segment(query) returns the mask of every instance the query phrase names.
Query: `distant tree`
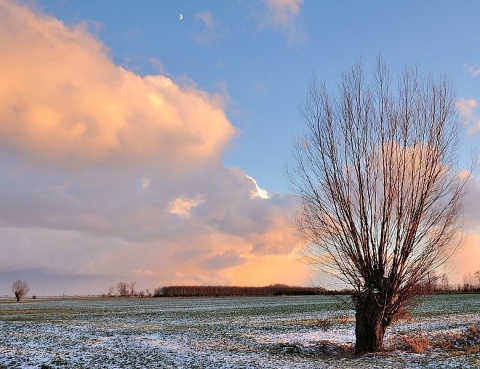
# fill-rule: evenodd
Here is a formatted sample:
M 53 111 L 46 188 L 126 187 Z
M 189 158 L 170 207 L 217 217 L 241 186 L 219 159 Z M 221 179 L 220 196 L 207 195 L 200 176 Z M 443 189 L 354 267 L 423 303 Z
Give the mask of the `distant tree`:
M 301 109 L 305 124 L 305 133 L 292 145 L 295 164 L 289 171 L 292 187 L 298 198 L 297 229 L 305 238 L 307 260 L 318 268 L 336 277 L 354 289 L 353 298 L 356 315 L 356 333 L 355 353 L 360 354 L 382 350 L 385 331 L 409 307 L 419 290 L 419 285 L 457 250 L 463 195 L 472 172 L 460 171 L 457 163 L 460 133 L 463 128 L 455 106 L 456 101 L 451 84 L 443 78 L 423 77 L 414 69 L 406 68 L 393 83 L 386 64 L 379 59 L 371 79 L 359 63 L 342 75 L 336 92 L 332 93 L 313 78 L 307 93 L 307 98 Z
M 474 273 L 474 277 L 476 282 L 476 286 L 479 287 L 480 287 L 480 270 L 478 270 Z
M 447 275 L 445 272 L 444 274 L 442 274 L 440 282 L 441 286 L 441 289 L 444 291 L 448 291 L 450 289 L 448 276 Z
M 114 287 L 109 287 L 109 291 L 107 296 L 110 297 L 114 296 L 115 295 L 115 291 Z
M 145 296 L 147 297 L 151 297 L 152 294 L 151 293 L 148 288 L 145 290 Z
M 422 292 L 427 293 L 431 293 L 435 291 L 436 290 L 438 286 L 438 282 L 440 278 L 435 272 L 436 271 L 432 271 L 428 272 L 420 283 L 420 285 Z
M 467 292 L 474 288 L 475 280 L 474 275 L 470 272 L 469 272 L 463 276 L 463 290 Z
M 159 297 L 164 295 L 164 288 L 162 287 L 157 287 L 159 288 L 155 288 L 154 291 L 153 296 L 155 297 Z
M 130 296 L 134 296 L 136 292 L 135 289 L 135 287 L 137 283 L 133 281 L 131 281 L 130 284 Z
M 129 285 L 125 282 L 119 282 L 117 285 L 117 289 L 118 293 L 121 297 L 125 297 L 129 295 Z
M 22 299 L 26 296 L 30 289 L 27 282 L 23 280 L 18 279 L 12 283 L 11 289 L 15 296 L 18 303 L 20 303 Z

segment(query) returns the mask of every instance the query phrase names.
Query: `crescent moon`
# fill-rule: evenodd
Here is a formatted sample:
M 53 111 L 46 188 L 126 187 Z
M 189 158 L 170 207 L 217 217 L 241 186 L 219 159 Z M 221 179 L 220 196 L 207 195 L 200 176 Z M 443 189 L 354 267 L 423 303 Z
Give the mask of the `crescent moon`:
M 183 18 L 183 16 L 180 12 L 179 17 L 180 22 Z

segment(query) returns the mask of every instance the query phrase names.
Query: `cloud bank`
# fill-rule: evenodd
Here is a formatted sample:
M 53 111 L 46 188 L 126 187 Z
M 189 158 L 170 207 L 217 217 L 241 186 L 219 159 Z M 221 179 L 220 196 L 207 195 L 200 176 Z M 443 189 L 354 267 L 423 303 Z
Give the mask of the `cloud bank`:
M 68 25 L 31 7 L 4 0 L 0 0 L 0 76 L 0 227 L 1 273 L 15 279 L 37 274 L 37 285 L 32 281 L 32 293 L 36 287 L 46 293 L 72 293 L 103 292 L 120 280 L 137 280 L 139 289 L 179 283 L 234 284 L 304 283 L 307 274 L 296 261 L 295 250 L 299 242 L 291 226 L 292 199 L 278 194 L 270 195 L 240 168 L 227 168 L 222 163 L 222 157 L 236 131 L 229 121 L 221 99 L 191 86 L 183 86 L 162 75 L 141 76 L 113 64 L 107 48 L 90 33 L 86 24 Z M 8 293 L 9 278 L 0 288 Z

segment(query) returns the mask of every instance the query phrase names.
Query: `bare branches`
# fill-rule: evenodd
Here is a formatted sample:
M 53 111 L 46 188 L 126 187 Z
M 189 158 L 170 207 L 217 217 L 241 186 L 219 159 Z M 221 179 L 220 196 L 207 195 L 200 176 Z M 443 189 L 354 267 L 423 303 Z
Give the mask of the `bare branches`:
M 373 290 L 390 322 L 414 293 L 417 286 L 429 273 L 447 260 L 458 247 L 459 216 L 467 178 L 459 176 L 457 165 L 457 148 L 461 123 L 456 114 L 452 86 L 442 77 L 437 80 L 421 77 L 417 70 L 406 68 L 400 75 L 396 84 L 392 84 L 390 74 L 384 62 L 379 59 L 370 85 L 359 63 L 342 75 L 337 94 L 330 94 L 324 86 L 314 79 L 310 82 L 305 103 L 301 108 L 305 124 L 305 135 L 296 141 L 293 149 L 296 165 L 290 175 L 299 203 L 296 226 L 307 242 L 311 262 L 318 264 L 328 272 L 340 273 L 340 278 L 354 287 L 356 291 Z
M 20 303 L 22 299 L 26 296 L 30 289 L 27 282 L 23 280 L 17 279 L 19 280 L 15 280 L 12 284 L 11 289 L 15 296 L 18 303 Z

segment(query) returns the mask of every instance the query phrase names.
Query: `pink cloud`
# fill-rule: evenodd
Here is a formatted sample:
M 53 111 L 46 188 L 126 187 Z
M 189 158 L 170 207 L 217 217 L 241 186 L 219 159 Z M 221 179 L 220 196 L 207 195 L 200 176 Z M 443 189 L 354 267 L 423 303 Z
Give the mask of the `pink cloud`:
M 301 7 L 303 3 L 303 0 L 264 0 L 267 6 L 271 13 L 270 20 L 272 24 L 285 27 L 289 25 L 300 12 Z
M 290 43 L 297 44 L 306 42 L 307 38 L 298 21 L 298 17 L 300 14 L 303 3 L 303 0 L 263 0 L 266 7 L 264 10 L 255 10 L 253 13 L 258 23 L 261 28 L 272 28 L 279 31 L 285 35 Z
M 194 34 L 193 37 L 196 42 L 200 44 L 208 45 L 212 44 L 223 36 L 225 30 L 219 31 L 218 24 L 215 20 L 211 11 L 205 10 L 195 14 L 194 18 L 196 22 L 202 24 L 202 29 Z
M 192 87 L 183 88 L 168 78 L 160 75 L 142 77 L 113 64 L 105 47 L 89 33 L 84 24 L 68 27 L 58 20 L 44 15 L 40 16 L 27 8 L 3 1 L 0 5 L 0 46 L 4 55 L 0 61 L 0 72 L 2 79 L 0 90 L 0 135 L 3 146 L 22 153 L 29 160 L 54 162 L 58 165 L 83 165 L 122 162 L 122 166 L 153 160 L 167 166 L 194 165 L 217 158 L 233 135 L 235 130 L 214 97 Z

